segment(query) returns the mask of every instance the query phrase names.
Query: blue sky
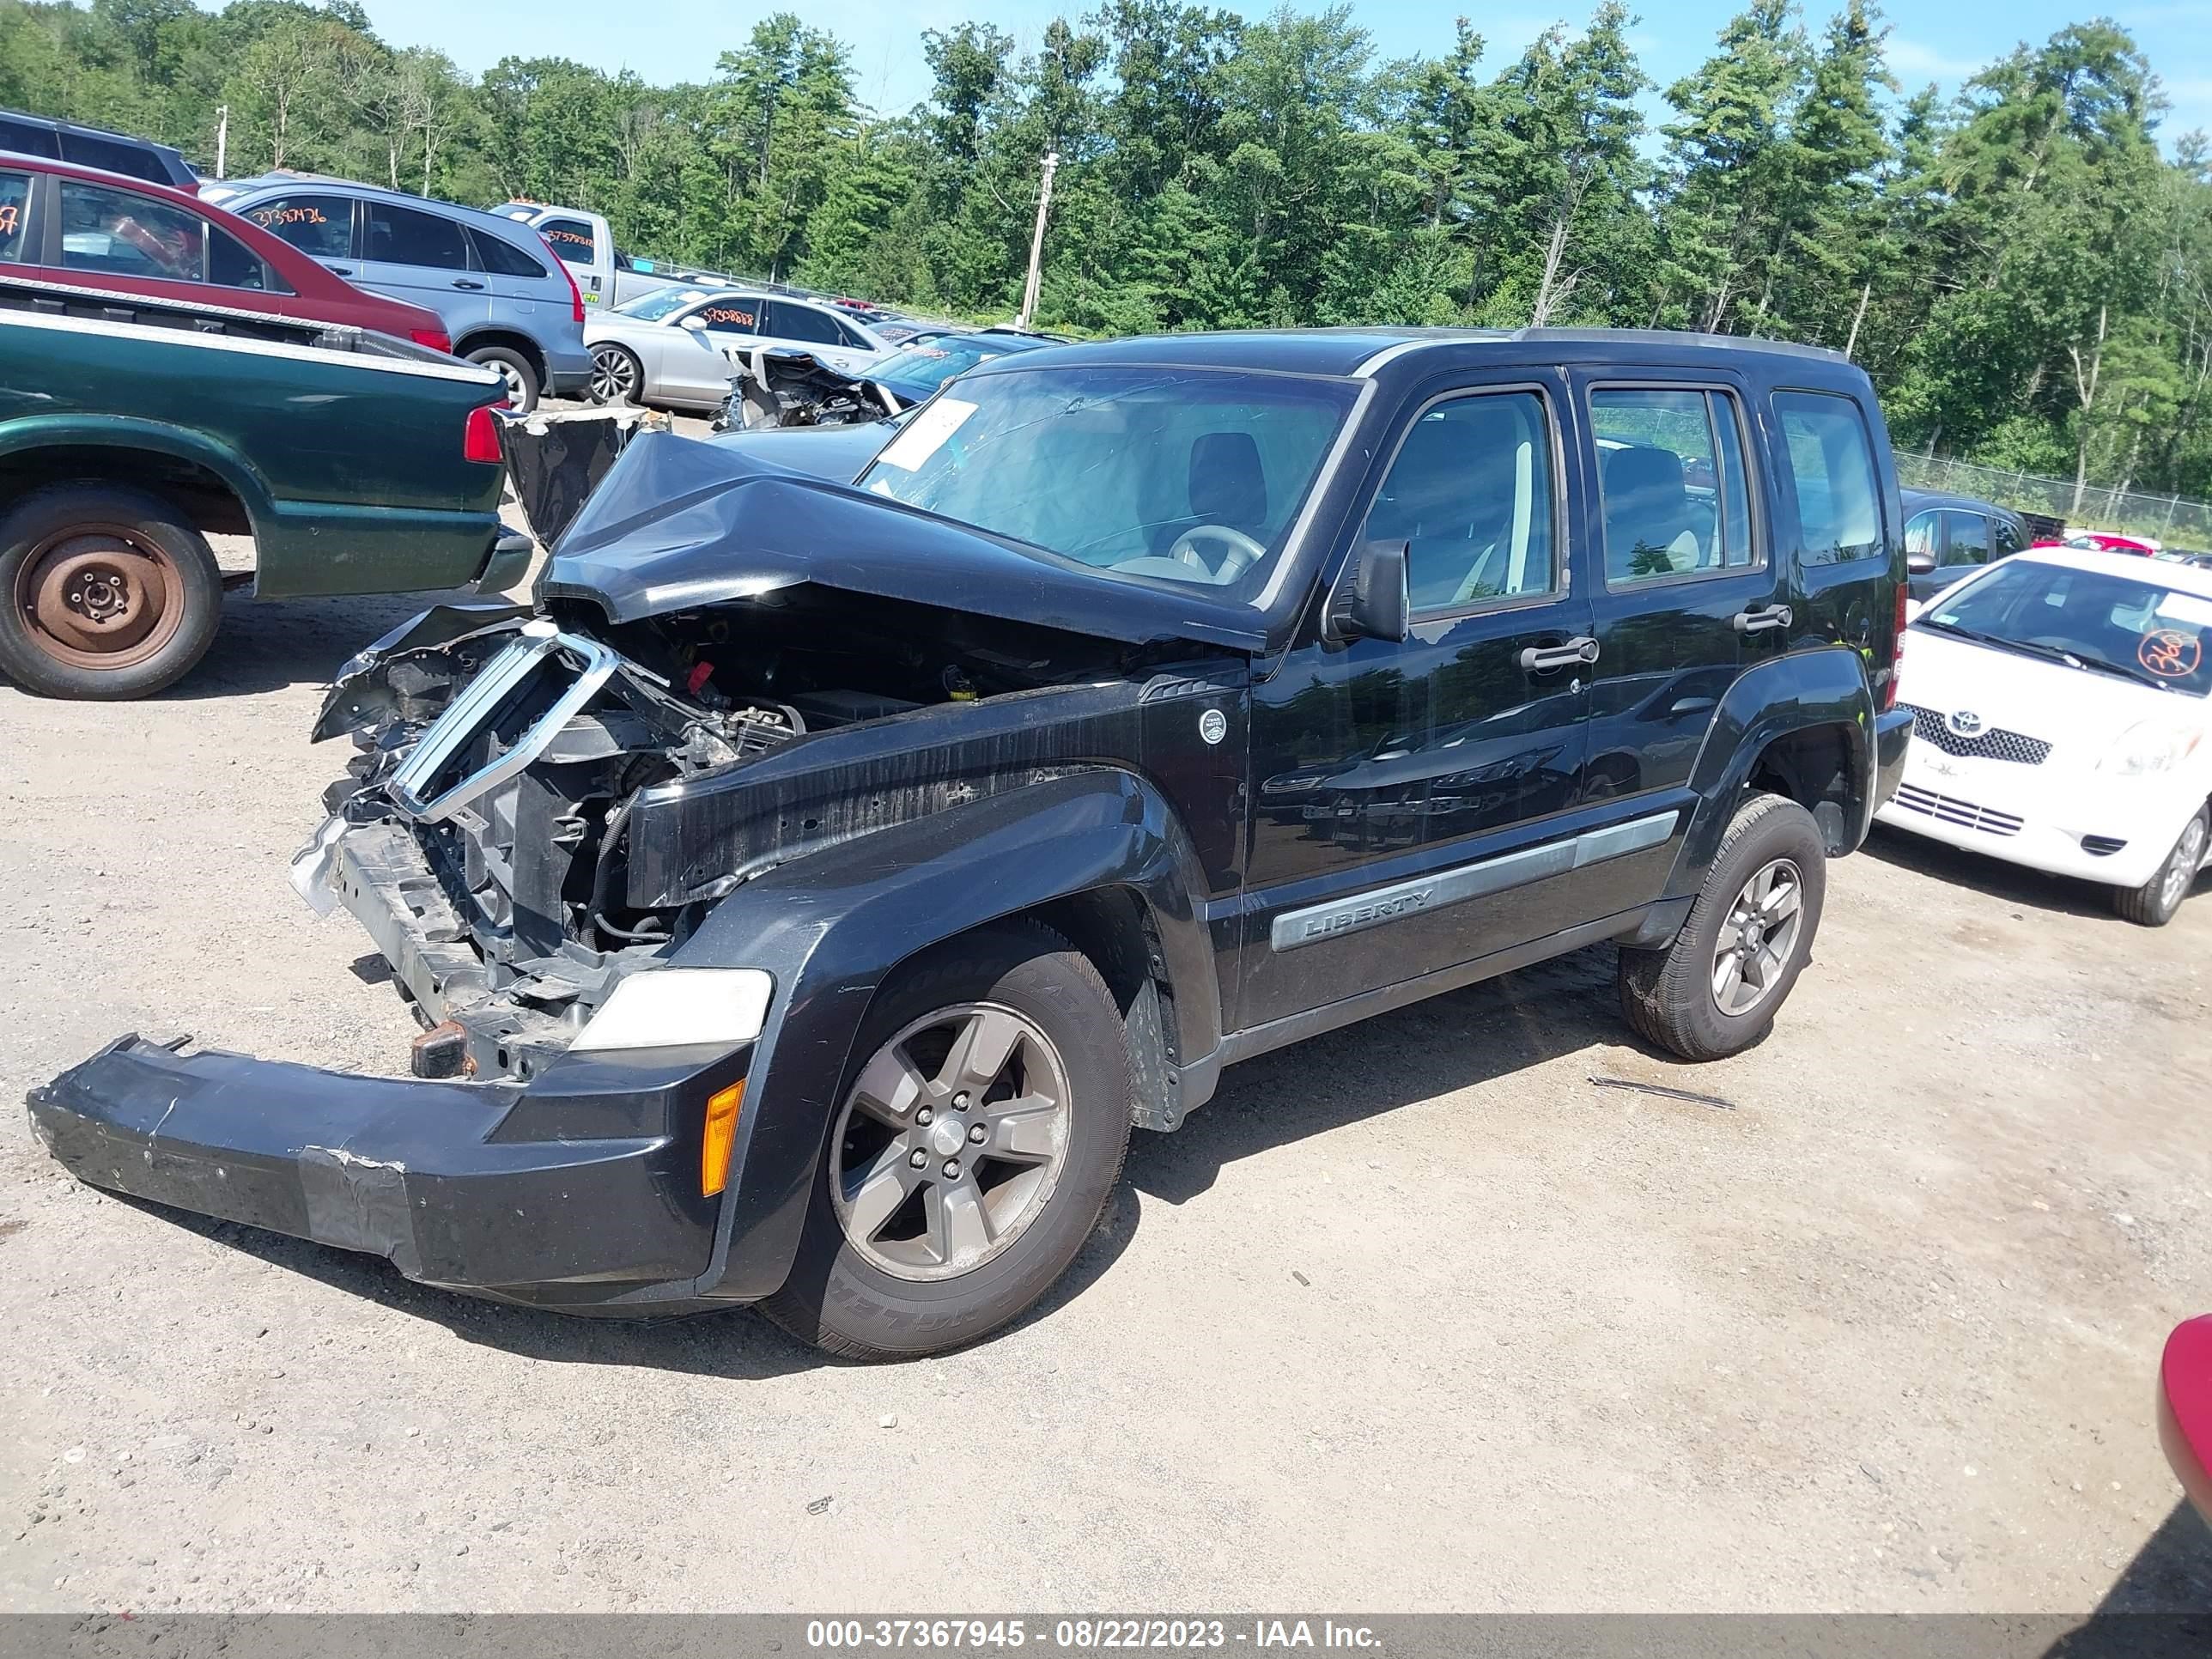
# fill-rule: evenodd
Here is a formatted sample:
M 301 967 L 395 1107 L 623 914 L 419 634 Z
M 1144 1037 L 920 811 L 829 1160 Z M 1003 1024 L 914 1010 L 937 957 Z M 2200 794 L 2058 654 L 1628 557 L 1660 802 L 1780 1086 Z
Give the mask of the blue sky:
M 653 82 L 706 79 L 721 50 L 741 42 L 757 19 L 776 9 L 790 9 L 852 44 L 860 97 L 882 110 L 900 111 L 925 96 L 930 80 L 919 41 L 922 30 L 973 18 L 994 21 L 1030 48 L 1054 15 L 1088 10 L 1092 0 L 1056 4 L 1048 0 L 785 0 L 783 4 L 684 0 L 654 0 L 638 8 L 562 0 L 367 0 L 366 9 L 387 42 L 439 46 L 465 69 L 478 73 L 507 54 L 565 56 L 611 70 L 629 67 Z M 2020 40 L 2039 40 L 2065 24 L 2098 15 L 2100 0 L 1955 0 L 1943 7 L 1893 7 L 1890 64 L 1909 90 L 1934 80 L 1947 90 Z M 2167 142 L 2191 127 L 2212 127 L 2212 0 L 2103 0 L 2146 49 L 2173 106 L 2164 128 Z M 1468 14 L 1487 41 L 1486 63 L 1499 66 L 1555 19 L 1586 17 L 1587 5 L 1553 10 L 1517 1 L 1493 11 L 1462 0 L 1399 0 L 1370 4 L 1354 0 L 1353 12 L 1386 58 L 1439 53 L 1451 42 L 1453 18 Z M 1647 0 L 1633 37 L 1645 70 L 1663 85 L 1708 56 L 1717 28 L 1739 5 L 1729 0 Z M 1228 8 L 1257 16 L 1271 6 L 1229 1 Z M 1828 14 L 1825 3 L 1808 8 L 1816 22 Z

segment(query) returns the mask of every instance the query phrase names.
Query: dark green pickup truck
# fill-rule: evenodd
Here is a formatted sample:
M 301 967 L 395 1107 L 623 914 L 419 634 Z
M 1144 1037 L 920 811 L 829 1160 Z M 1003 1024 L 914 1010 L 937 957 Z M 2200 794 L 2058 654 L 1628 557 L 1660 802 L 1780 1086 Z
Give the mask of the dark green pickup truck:
M 507 585 L 527 568 L 527 540 L 503 531 L 498 514 L 503 474 L 495 415 L 504 389 L 491 372 L 390 337 L 218 307 L 174 304 L 37 282 L 0 278 L 0 673 L 35 694 L 77 698 L 141 697 L 175 682 L 204 654 L 218 626 L 225 580 L 274 599 Z M 206 540 L 210 534 L 251 534 L 254 568 L 225 578 Z

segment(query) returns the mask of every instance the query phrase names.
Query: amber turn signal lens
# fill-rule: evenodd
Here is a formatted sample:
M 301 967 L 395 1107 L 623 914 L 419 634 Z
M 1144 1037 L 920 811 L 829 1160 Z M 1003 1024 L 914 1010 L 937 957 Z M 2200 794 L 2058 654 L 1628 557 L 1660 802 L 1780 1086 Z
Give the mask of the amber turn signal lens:
M 701 1178 L 702 1196 L 720 1194 L 725 1188 L 744 1084 L 742 1079 L 715 1093 L 708 1103 L 702 1153 Z

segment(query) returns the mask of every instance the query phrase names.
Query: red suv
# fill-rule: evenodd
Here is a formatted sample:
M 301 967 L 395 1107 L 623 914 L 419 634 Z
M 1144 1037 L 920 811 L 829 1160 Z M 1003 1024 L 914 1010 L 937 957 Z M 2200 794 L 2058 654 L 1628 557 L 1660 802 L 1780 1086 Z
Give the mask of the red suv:
M 175 189 L 56 161 L 0 152 L 0 273 L 163 300 L 182 300 L 382 331 L 442 351 L 452 349 L 445 326 L 436 313 L 358 290 L 290 245 L 242 218 Z

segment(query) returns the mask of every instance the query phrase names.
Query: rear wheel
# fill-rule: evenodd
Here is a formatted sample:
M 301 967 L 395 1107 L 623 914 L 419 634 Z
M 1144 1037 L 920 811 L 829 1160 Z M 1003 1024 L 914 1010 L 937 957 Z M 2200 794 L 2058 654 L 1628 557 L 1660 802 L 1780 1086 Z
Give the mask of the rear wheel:
M 814 1196 L 792 1274 L 764 1310 L 794 1336 L 847 1357 L 889 1359 L 939 1352 L 984 1337 L 1020 1315 L 1065 1271 L 1092 1231 L 1119 1176 L 1130 1130 L 1131 1078 L 1122 1016 L 1091 963 L 1062 937 L 1037 923 L 1008 923 L 969 934 L 923 959 L 879 996 L 863 1029 L 817 1178 Z
M 2187 895 L 2204 860 L 2209 836 L 2212 831 L 2206 809 L 2201 806 L 2185 826 L 2160 870 L 2142 887 L 2114 890 L 2114 906 L 2119 915 L 2142 927 L 2161 927 L 2172 921 Z
M 636 356 L 625 348 L 610 342 L 592 347 L 593 370 L 589 393 L 594 402 L 612 406 L 641 403 L 643 381 L 641 365 Z
M 1618 976 L 1624 1013 L 1640 1036 L 1685 1059 L 1702 1061 L 1735 1054 L 1764 1036 L 1809 957 L 1825 896 L 1826 850 L 1818 826 L 1803 807 L 1783 796 L 1753 794 L 1738 808 L 1708 876 L 1673 945 L 1665 950 L 1621 950 Z
M 149 493 L 101 482 L 54 485 L 26 496 L 0 518 L 0 591 L 9 601 L 0 620 L 0 670 L 28 691 L 60 699 L 119 700 L 146 696 L 177 681 L 203 658 L 219 627 L 222 590 L 221 572 L 204 538 L 170 503 Z
M 526 357 L 511 348 L 494 346 L 472 349 L 466 353 L 468 361 L 496 370 L 505 383 L 508 402 L 515 412 L 526 415 L 535 408 L 541 392 L 537 372 Z

